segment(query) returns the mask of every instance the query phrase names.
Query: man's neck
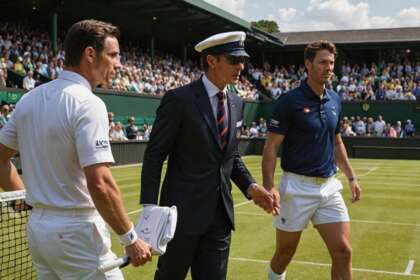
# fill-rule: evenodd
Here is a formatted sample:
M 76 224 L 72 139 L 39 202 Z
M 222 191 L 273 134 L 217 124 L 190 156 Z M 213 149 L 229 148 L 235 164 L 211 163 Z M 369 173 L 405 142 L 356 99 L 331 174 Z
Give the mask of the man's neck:
M 321 83 L 317 82 L 310 78 L 308 78 L 307 81 L 307 83 L 309 86 L 318 97 L 322 98 L 324 94 L 325 87 L 323 83 Z
M 96 88 L 98 85 L 97 83 L 92 80 L 94 80 L 88 72 L 83 70 L 83 67 L 79 67 L 81 66 L 77 67 L 65 67 L 65 69 L 63 70 L 71 71 L 76 73 L 82 76 L 88 81 L 91 86 L 92 89 Z

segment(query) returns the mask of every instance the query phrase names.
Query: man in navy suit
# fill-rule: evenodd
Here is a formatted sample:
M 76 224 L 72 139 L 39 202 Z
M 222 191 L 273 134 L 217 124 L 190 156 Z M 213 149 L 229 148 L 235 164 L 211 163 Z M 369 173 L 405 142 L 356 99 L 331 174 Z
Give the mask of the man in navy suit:
M 249 56 L 244 50 L 245 32 L 228 32 L 214 35 L 196 45 L 195 49 L 202 54 L 202 61 L 205 73 L 201 78 L 185 86 L 167 92 L 159 106 L 148 146 L 145 152 L 141 180 L 141 196 L 140 203 L 144 204 L 146 212 L 157 204 L 163 162 L 168 157 L 167 169 L 160 195 L 160 205 L 165 206 L 177 205 L 178 211 L 178 223 L 174 239 L 169 243 L 166 254 L 159 258 L 154 280 L 183 280 L 190 269 L 193 280 L 221 280 L 226 278 L 231 232 L 234 228 L 234 211 L 230 179 L 234 182 L 248 199 L 252 199 L 267 212 L 274 211 L 274 198 L 265 189 L 257 185 L 240 157 L 237 147 L 238 141 L 236 136 L 242 125 L 244 104 L 241 98 L 226 90 L 227 85 L 237 82 Z

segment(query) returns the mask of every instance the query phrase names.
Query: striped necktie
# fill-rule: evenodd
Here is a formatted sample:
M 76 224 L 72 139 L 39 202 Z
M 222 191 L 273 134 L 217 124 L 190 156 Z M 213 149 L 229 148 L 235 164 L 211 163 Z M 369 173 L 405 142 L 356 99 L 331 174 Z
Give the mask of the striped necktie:
M 220 146 L 221 149 L 224 153 L 227 143 L 228 137 L 227 116 L 224 104 L 225 96 L 224 92 L 219 92 L 217 95 L 218 99 L 217 112 L 217 124 L 220 140 L 221 145 Z

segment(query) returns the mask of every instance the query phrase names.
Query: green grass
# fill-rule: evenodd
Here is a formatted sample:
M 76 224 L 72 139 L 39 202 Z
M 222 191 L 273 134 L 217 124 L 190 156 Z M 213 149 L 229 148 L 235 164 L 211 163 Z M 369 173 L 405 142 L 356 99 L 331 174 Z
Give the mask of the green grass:
M 351 161 L 360 178 L 363 191 L 362 200 L 354 205 L 350 205 L 350 192 L 345 182 L 344 196 L 352 219 L 352 234 L 354 279 L 382 280 L 420 278 L 420 161 L 351 159 Z M 272 218 L 252 203 L 248 203 L 235 208 L 237 229 L 233 234 L 228 273 L 228 279 L 236 280 L 253 280 L 266 279 L 267 266 L 273 252 L 275 243 L 275 230 L 272 225 Z M 327 251 L 316 230 L 310 225 L 304 233 L 293 262 L 288 268 L 288 279 L 301 280 L 329 279 L 329 267 L 330 259 Z M 127 212 L 139 211 L 139 176 L 141 167 L 113 168 L 113 173 L 121 188 Z M 153 279 L 157 258 L 152 262 L 140 268 L 127 267 L 123 269 L 126 279 Z M 262 157 L 244 157 L 246 164 L 258 182 L 262 182 L 260 163 Z M 233 188 L 234 204 L 247 201 L 237 189 Z M 122 254 L 120 246 L 113 234 L 113 249 L 118 255 Z M 411 275 L 403 275 L 410 260 L 415 261 Z M 137 223 L 139 212 L 129 215 Z M 278 182 L 281 170 L 277 167 L 276 180 Z M 342 173 L 338 178 L 343 179 Z
M 363 191 L 362 200 L 354 205 L 350 203 L 350 192 L 345 182 L 344 196 L 351 215 L 354 279 L 379 280 L 395 280 L 420 278 L 420 161 L 352 159 L 351 161 L 360 178 Z M 248 203 L 238 189 L 234 187 L 233 195 L 235 204 L 241 204 L 235 210 L 237 231 L 233 233 L 228 273 L 228 280 L 265 280 L 268 263 L 274 250 L 275 242 L 275 230 L 272 224 L 272 218 L 252 203 Z M 327 251 L 316 230 L 310 225 L 304 232 L 294 260 L 288 268 L 288 279 L 299 280 L 322 280 L 329 279 L 330 259 Z M 138 203 L 139 199 L 140 177 L 141 166 L 113 168 L 113 173 L 121 189 L 125 206 L 133 222 L 137 223 L 141 207 Z M 129 266 L 123 269 L 126 279 L 153 279 L 157 259 L 156 256 L 153 261 L 142 267 L 136 268 Z M 243 158 L 251 172 L 260 184 L 262 180 L 260 164 L 261 157 L 252 156 Z M 122 249 L 117 240 L 115 234 L 112 234 L 113 249 L 118 255 L 122 255 Z M 410 260 L 415 262 L 410 275 L 403 275 Z M 3 231 L 7 229 L 7 219 L 3 219 L 0 224 Z M 277 167 L 276 182 L 279 182 L 281 168 Z M 4 275 L 0 273 L 0 279 L 17 279 Z M 14 251 L 22 245 L 15 244 Z M 338 174 L 339 179 L 343 179 L 343 174 Z M 0 268 L 0 272 L 5 272 L 5 268 Z M 0 257 L 6 253 L 0 251 Z M 16 266 L 16 271 L 21 269 Z

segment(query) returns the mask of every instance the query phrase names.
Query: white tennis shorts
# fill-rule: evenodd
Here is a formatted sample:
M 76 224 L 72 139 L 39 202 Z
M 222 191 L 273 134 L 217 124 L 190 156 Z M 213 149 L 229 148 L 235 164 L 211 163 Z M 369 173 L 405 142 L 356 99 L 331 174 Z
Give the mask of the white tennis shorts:
M 115 254 L 111 250 L 111 244 L 110 235 L 105 223 L 96 210 L 91 209 L 78 210 L 74 209 L 67 210 L 34 208 L 29 218 L 27 226 L 27 232 L 29 244 L 29 250 L 33 260 L 37 273 L 38 279 L 47 280 L 56 280 L 60 279 L 73 280 L 91 279 L 96 280 L 108 279 L 117 280 L 124 279 L 122 273 L 118 268 L 105 273 L 100 273 L 97 269 L 100 264 L 110 261 L 116 258 Z
M 349 217 L 348 212 L 341 193 L 343 187 L 340 181 L 334 177 L 326 178 L 309 177 L 288 172 L 284 172 L 280 186 L 281 205 L 280 214 L 274 218 L 274 225 L 281 230 L 291 232 L 303 231 L 311 220 L 314 226 L 321 224 L 340 222 L 349 222 Z

